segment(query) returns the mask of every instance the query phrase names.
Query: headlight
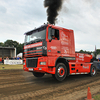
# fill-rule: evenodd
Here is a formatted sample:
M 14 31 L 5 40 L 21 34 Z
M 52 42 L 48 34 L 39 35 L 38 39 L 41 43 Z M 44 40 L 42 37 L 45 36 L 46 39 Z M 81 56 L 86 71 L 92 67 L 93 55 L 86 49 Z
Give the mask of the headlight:
M 46 62 L 40 62 L 40 65 L 46 65 Z

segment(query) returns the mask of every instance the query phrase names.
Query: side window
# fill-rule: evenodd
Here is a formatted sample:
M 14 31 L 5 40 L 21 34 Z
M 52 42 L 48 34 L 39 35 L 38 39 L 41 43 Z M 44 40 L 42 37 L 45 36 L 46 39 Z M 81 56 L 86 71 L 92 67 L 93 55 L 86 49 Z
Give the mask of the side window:
M 59 39 L 59 30 L 55 29 L 49 28 L 48 33 L 48 39 L 60 40 Z M 52 33 L 53 32 L 55 33 Z
M 49 28 L 48 31 L 48 39 L 52 39 L 51 34 L 51 32 L 52 28 Z
M 55 39 L 56 37 L 58 41 L 59 39 L 59 30 L 55 29 Z

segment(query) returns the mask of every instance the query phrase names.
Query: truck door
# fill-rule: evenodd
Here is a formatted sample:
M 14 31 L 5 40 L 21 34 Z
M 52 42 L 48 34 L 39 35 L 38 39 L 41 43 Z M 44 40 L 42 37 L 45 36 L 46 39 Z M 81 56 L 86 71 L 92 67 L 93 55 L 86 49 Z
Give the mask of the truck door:
M 53 28 L 49 28 L 48 31 L 48 40 L 49 40 L 47 45 L 48 55 L 51 56 L 49 55 L 54 56 L 60 56 L 61 51 L 60 50 L 60 37 L 59 30 Z

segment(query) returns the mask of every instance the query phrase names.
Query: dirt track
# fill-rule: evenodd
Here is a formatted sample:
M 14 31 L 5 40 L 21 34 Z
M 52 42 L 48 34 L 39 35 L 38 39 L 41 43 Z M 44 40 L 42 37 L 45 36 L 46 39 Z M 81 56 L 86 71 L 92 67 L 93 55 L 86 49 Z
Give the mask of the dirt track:
M 100 90 L 100 70 L 98 73 L 96 77 L 91 77 L 88 75 L 80 75 L 70 76 L 66 78 L 63 82 L 59 82 L 53 79 L 51 75 L 46 75 L 42 78 L 37 78 L 32 75 L 32 73 L 26 72 L 22 70 L 2 70 L 4 71 L 0 71 L 0 100 L 82 100 L 85 96 L 86 98 L 87 92 L 87 88 L 90 87 L 92 95 L 98 93 Z

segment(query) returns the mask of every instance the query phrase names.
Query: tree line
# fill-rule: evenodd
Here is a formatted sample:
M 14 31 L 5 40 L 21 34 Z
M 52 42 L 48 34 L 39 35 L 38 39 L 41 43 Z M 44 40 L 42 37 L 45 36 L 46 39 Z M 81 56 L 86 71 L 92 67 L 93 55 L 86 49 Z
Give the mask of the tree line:
M 96 49 L 95 51 L 85 51 L 87 50 L 83 51 L 85 50 L 80 50 L 79 53 L 85 53 L 89 54 L 93 53 L 96 57 L 99 53 L 100 55 L 100 49 Z
M 15 47 L 16 49 L 17 54 L 21 53 L 22 51 L 23 53 L 23 49 L 24 43 L 20 43 L 16 41 L 11 40 L 7 40 L 3 43 L 4 42 L 0 42 L 0 46 L 3 47 Z

